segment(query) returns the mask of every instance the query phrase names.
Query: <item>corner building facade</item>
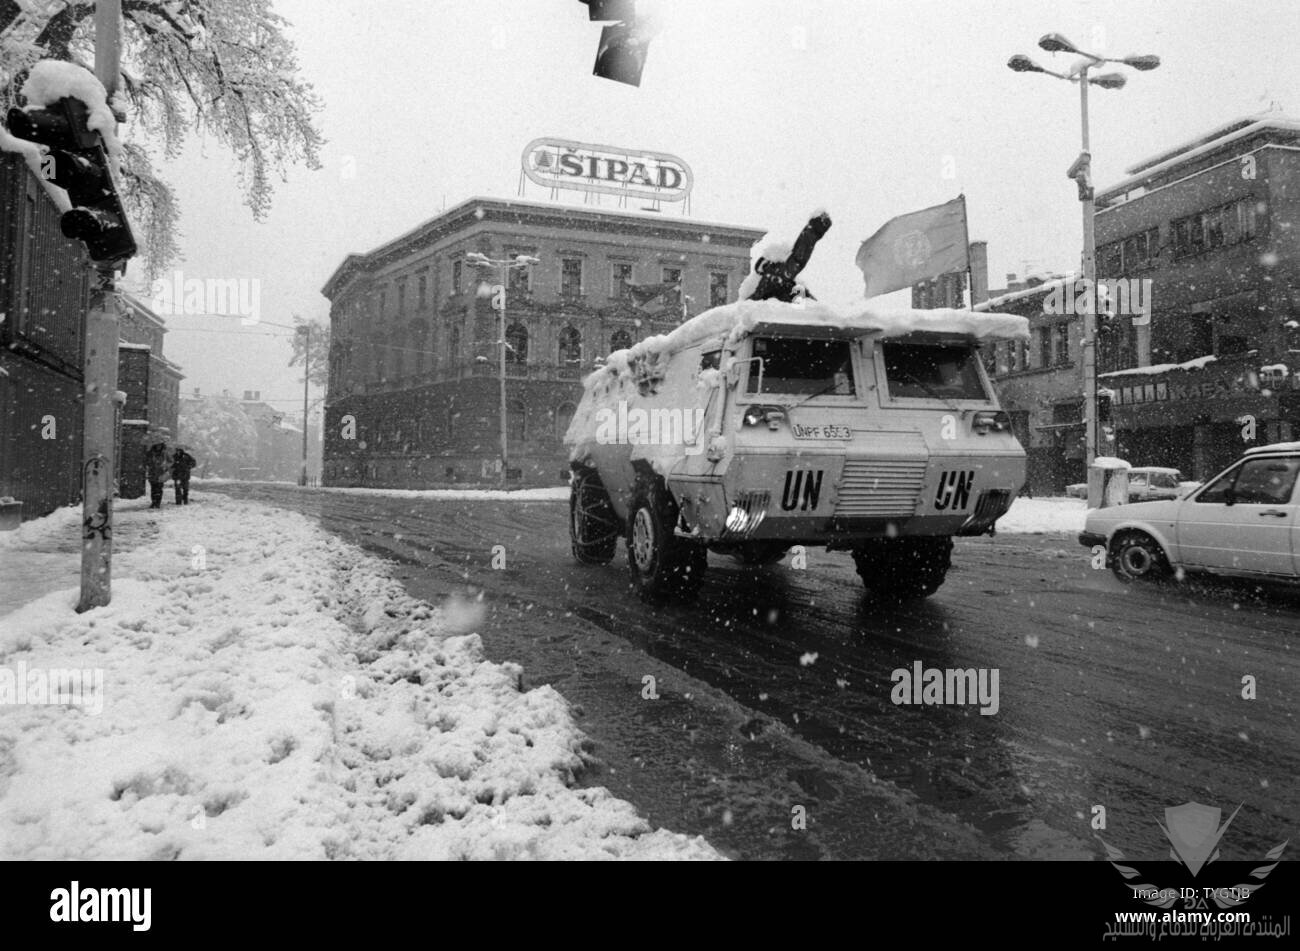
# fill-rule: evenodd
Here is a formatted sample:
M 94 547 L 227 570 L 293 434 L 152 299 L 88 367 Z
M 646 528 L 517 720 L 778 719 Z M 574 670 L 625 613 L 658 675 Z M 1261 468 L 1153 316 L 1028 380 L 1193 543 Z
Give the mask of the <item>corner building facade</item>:
M 764 230 L 649 214 L 474 197 L 368 253 L 348 255 L 321 290 L 330 301 L 331 349 L 326 407 L 323 481 L 325 485 L 416 488 L 462 484 L 500 484 L 500 318 L 492 286 L 502 280 L 499 269 L 472 267 L 466 256 L 478 252 L 494 259 L 534 256 L 538 264 L 508 270 L 505 283 L 506 407 L 509 485 L 555 486 L 567 478 L 567 453 L 561 442 L 581 395 L 581 379 L 612 351 L 667 330 L 708 307 L 733 301 L 750 265 L 750 250 Z M 676 285 L 648 303 L 633 287 Z

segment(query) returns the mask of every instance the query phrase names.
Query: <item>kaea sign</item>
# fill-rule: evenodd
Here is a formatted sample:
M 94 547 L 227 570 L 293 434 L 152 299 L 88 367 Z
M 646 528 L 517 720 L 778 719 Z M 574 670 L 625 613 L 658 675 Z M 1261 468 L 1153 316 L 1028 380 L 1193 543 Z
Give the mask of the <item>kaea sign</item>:
M 693 178 L 690 168 L 681 158 L 665 153 L 629 150 L 551 138 L 539 138 L 527 144 L 522 157 L 522 171 L 534 183 L 550 188 L 561 188 L 620 195 L 672 202 L 684 201 L 692 190 Z

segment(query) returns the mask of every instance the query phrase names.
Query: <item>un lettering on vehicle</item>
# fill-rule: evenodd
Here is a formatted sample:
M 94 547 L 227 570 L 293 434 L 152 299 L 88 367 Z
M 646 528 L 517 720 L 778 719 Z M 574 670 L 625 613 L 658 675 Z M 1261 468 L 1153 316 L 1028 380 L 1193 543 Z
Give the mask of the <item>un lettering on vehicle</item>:
M 825 470 L 788 470 L 785 475 L 781 506 L 783 511 L 810 511 L 817 509 Z
M 934 507 L 937 511 L 954 510 L 963 510 L 968 507 L 975 474 L 973 470 L 943 470 L 940 475 L 938 486 L 934 500 Z

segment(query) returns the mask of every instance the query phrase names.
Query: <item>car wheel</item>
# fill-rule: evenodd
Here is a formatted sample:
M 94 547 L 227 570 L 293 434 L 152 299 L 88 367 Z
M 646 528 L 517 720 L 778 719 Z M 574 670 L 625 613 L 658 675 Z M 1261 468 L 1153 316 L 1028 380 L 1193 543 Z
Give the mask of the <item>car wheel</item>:
M 864 543 L 851 552 L 857 570 L 868 593 L 879 602 L 896 604 L 923 599 L 935 593 L 941 586 L 951 565 L 952 539 L 945 536 L 880 539 Z
M 619 522 L 598 474 L 590 469 L 574 472 L 571 488 L 569 521 L 572 553 L 578 562 L 589 565 L 605 565 L 614 558 L 620 530 Z
M 1147 534 L 1139 532 L 1127 532 L 1113 540 L 1110 547 L 1110 562 L 1113 574 L 1122 582 L 1159 580 L 1168 576 L 1170 572 L 1169 563 L 1160 545 Z
M 707 566 L 707 551 L 703 545 L 679 538 L 674 533 L 678 512 L 671 496 L 661 484 L 639 490 L 632 504 L 628 521 L 627 540 L 629 570 L 634 588 L 643 600 L 653 603 L 662 601 L 674 596 L 685 599 L 693 596 L 698 589 Z

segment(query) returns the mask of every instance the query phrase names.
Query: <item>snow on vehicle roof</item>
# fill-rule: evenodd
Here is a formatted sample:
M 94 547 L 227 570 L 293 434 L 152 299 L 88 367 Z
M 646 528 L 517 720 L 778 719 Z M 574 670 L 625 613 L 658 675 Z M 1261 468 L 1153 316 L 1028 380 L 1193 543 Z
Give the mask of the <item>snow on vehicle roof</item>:
M 741 301 L 710 309 L 685 322 L 666 335 L 657 335 L 638 342 L 628 349 L 616 351 L 607 358 L 606 364 L 584 379 L 584 386 L 590 390 L 625 373 L 630 361 L 667 352 L 675 352 L 716 337 L 720 344 L 733 344 L 760 324 L 777 324 L 794 327 L 842 329 L 887 337 L 897 337 L 916 332 L 928 332 L 966 335 L 976 339 L 1029 339 L 1027 318 L 1014 315 L 942 308 L 929 310 L 882 308 L 865 303 L 849 308 L 835 308 L 823 303 L 808 300 L 797 305 L 766 299 L 762 301 Z
M 1090 466 L 1100 469 L 1117 470 L 1130 470 L 1132 467 L 1127 461 L 1113 457 L 1101 456 L 1096 456 Z
M 1300 442 L 1284 442 L 1246 449 L 1246 454 L 1252 454 L 1270 452 L 1295 452 L 1300 451 Z

